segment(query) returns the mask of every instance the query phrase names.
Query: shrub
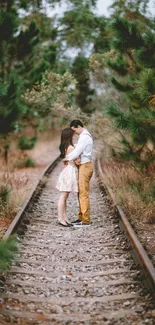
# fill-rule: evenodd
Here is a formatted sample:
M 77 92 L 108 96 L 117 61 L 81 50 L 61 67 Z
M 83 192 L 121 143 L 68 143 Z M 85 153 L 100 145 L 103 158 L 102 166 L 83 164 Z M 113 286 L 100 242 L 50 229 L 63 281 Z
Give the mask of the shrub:
M 6 185 L 2 185 L 0 188 L 0 204 L 4 205 L 8 202 L 10 191 L 10 190 Z
M 0 271 L 7 270 L 10 263 L 14 258 L 14 254 L 17 250 L 17 245 L 16 241 L 14 237 L 10 237 L 7 241 L 1 240 L 0 243 Z
M 37 136 L 31 137 L 33 138 L 28 138 L 28 137 L 24 135 L 20 138 L 19 143 L 19 145 L 18 143 L 20 149 L 23 150 L 31 150 L 35 145 L 37 140 Z
M 35 167 L 35 165 L 34 161 L 30 158 L 28 158 L 25 162 L 25 167 Z
M 34 159 L 28 158 L 24 159 L 21 159 L 17 161 L 16 162 L 15 167 L 19 168 L 20 169 L 27 167 L 35 167 L 35 162 L 32 160 Z

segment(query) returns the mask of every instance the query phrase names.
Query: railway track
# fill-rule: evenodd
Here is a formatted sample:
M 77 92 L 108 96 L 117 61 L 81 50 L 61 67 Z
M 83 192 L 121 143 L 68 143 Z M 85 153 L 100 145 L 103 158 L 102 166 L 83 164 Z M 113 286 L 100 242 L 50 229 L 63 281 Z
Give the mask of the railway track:
M 143 282 L 147 276 L 142 273 L 139 267 L 132 258 L 133 249 L 118 224 L 106 193 L 102 193 L 99 188 L 97 178 L 93 177 L 91 184 L 91 209 L 92 223 L 90 227 L 78 228 L 73 227 L 63 228 L 57 224 L 57 203 L 59 194 L 55 188 L 57 178 L 62 167 L 61 163 L 57 161 L 56 167 L 51 167 L 52 172 L 49 176 L 45 185 L 32 199 L 22 217 L 22 221 L 18 218 L 16 229 L 18 234 L 19 247 L 15 262 L 13 263 L 1 288 L 0 313 L 0 324 L 37 325 L 70 325 L 74 324 L 95 325 L 101 324 L 112 325 L 142 325 L 146 324 L 153 325 L 155 321 L 155 302 Z M 78 204 L 76 195 L 71 195 L 68 202 L 68 213 L 70 220 L 74 220 Z

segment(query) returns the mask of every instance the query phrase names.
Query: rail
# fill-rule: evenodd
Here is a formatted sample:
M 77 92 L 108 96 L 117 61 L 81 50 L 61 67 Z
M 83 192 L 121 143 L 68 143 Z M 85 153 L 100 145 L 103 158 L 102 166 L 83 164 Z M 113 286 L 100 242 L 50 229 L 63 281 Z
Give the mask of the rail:
M 146 275 L 148 280 L 147 279 L 148 284 L 154 295 L 155 295 L 155 269 L 147 253 L 143 247 L 136 234 L 126 216 L 122 208 L 117 202 L 115 198 L 114 194 L 111 189 L 107 184 L 105 186 L 104 181 L 105 177 L 101 166 L 101 160 L 97 158 L 97 168 L 100 180 L 102 182 L 102 186 L 104 184 L 104 189 L 105 189 L 113 204 L 117 216 L 120 220 L 123 227 L 133 247 L 136 253 L 136 260 L 137 258 L 140 265 L 141 265 Z
M 43 177 L 51 173 L 54 168 L 59 161 L 60 160 L 60 156 L 59 156 L 53 160 L 44 170 L 41 175 L 41 177 L 37 181 L 34 186 L 32 190 L 30 192 L 27 198 L 22 205 L 20 209 L 9 226 L 2 239 L 5 240 L 7 240 L 16 230 L 25 212 L 25 211 L 30 203 L 32 199 L 35 194 L 35 193 L 41 182 Z

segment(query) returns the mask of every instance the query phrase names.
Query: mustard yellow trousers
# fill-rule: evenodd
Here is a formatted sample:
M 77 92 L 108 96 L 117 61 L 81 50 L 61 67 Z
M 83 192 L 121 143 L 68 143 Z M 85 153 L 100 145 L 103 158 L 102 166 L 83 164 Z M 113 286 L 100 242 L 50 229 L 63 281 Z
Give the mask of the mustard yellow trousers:
M 89 162 L 79 165 L 78 181 L 79 183 L 79 192 L 78 196 L 79 200 L 79 212 L 78 216 L 79 220 L 86 224 L 89 224 L 90 222 L 90 207 L 89 194 L 89 190 L 90 180 L 93 174 L 93 166 L 92 162 Z

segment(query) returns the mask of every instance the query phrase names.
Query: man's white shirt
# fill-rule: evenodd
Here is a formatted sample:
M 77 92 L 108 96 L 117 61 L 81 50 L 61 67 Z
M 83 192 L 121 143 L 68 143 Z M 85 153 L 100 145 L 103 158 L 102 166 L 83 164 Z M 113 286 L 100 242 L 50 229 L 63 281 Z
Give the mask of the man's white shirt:
M 81 160 L 80 164 L 85 164 L 83 163 L 91 162 L 92 160 L 93 142 L 93 140 L 91 134 L 85 129 L 84 129 L 79 136 L 79 138 L 77 144 L 75 148 L 70 154 L 66 155 L 66 158 L 64 159 L 71 161 L 69 160 L 74 160 L 80 156 Z

